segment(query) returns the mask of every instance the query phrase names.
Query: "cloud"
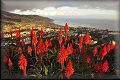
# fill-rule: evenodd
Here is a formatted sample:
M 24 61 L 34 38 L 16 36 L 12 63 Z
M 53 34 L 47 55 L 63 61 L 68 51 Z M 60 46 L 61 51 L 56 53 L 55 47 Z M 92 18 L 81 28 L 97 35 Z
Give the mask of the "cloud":
M 98 19 L 117 19 L 118 17 L 118 11 L 114 10 L 109 10 L 101 9 L 98 7 L 95 9 L 81 9 L 77 7 L 73 7 L 64 6 L 56 8 L 54 7 L 47 7 L 43 9 L 36 9 L 36 8 L 29 10 L 25 10 L 23 11 L 19 9 L 16 9 L 12 11 L 10 11 L 8 12 L 24 15 L 38 15 L 47 17 L 51 17 L 54 16 L 52 17 L 56 16 L 67 17 L 71 17 L 71 18 L 75 17 L 78 18 L 76 17 L 83 18 L 90 18 L 95 19 L 93 18 Z
M 2 2 L 6 8 L 4 9 L 8 11 L 11 10 L 19 9 L 23 10 L 27 10 L 35 8 L 40 9 L 44 9 L 46 7 L 54 6 L 56 8 L 64 6 L 74 7 L 83 8 L 94 8 L 98 7 L 104 9 L 111 9 L 118 10 L 119 6 L 119 0 L 114 0 L 116 1 L 112 0 L 2 0 Z

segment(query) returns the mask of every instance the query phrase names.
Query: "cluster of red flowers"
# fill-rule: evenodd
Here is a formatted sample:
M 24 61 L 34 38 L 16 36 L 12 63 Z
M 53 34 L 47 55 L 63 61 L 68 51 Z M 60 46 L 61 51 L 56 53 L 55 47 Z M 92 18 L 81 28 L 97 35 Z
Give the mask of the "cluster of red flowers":
M 23 72 L 25 77 L 27 76 L 26 68 L 27 64 L 27 60 L 26 60 L 24 55 L 22 53 L 21 55 L 18 63 L 20 70 L 24 71 Z
M 103 59 L 107 54 L 108 52 L 109 54 L 109 51 L 115 48 L 115 44 L 111 43 L 110 43 L 106 46 L 105 44 L 102 49 L 102 46 L 99 53 L 99 59 L 100 57 L 103 61 Z
M 42 57 L 44 53 L 45 49 L 45 45 L 42 40 L 43 39 L 41 39 L 38 44 L 37 49 L 37 53 L 40 54 L 40 61 L 42 61 Z
M 108 70 L 109 66 L 107 59 L 106 61 L 104 61 L 103 65 L 101 62 L 97 62 L 95 65 L 95 68 L 96 72 L 106 72 Z
M 68 56 L 73 53 L 73 50 L 72 43 L 71 43 L 67 45 L 67 48 L 63 47 L 65 46 L 63 44 L 61 48 L 60 46 L 60 52 L 58 54 L 57 59 L 58 61 L 61 65 L 61 70 L 62 72 L 64 68 L 64 64 Z M 68 78 L 72 75 L 74 71 L 71 60 L 70 59 L 66 67 L 65 72 L 65 76 Z M 66 33 L 65 32 L 65 36 L 67 39 L 66 40 L 70 41 L 70 37 L 68 36 L 67 35 L 68 30 L 69 28 L 67 23 L 66 22 L 64 29 Z M 61 46 L 62 40 L 62 31 L 60 28 L 59 37 L 59 43 Z
M 72 62 L 73 61 L 69 60 L 64 73 L 67 78 L 71 78 L 69 77 L 73 74 L 74 70 L 72 63 Z
M 64 67 L 64 63 L 67 57 L 67 52 L 64 47 L 64 45 L 62 45 L 62 46 L 59 53 L 58 54 L 57 58 L 59 63 L 61 64 L 61 69 L 62 71 Z
M 64 27 L 65 35 L 65 43 L 63 40 L 64 38 L 62 36 L 62 31 L 61 27 L 60 30 L 58 34 L 59 34 L 59 38 L 58 41 L 60 46 L 59 51 L 57 55 L 57 60 L 61 67 L 61 71 L 65 70 L 64 73 L 67 78 L 71 78 L 70 77 L 74 72 L 74 68 L 72 64 L 72 62 L 69 58 L 70 55 L 73 55 L 74 50 L 76 50 L 75 54 L 76 52 L 77 54 L 77 50 L 78 51 L 83 55 L 87 53 L 88 46 L 92 44 L 91 43 L 92 41 L 90 36 L 87 32 L 84 36 L 80 36 L 79 38 L 79 42 L 76 49 L 73 49 L 73 45 L 74 41 L 70 42 L 71 37 L 67 35 L 69 34 L 67 34 L 69 30 L 68 24 L 66 23 Z M 37 61 L 38 56 L 40 57 L 40 61 L 42 62 L 42 58 L 45 53 L 48 53 L 49 50 L 52 45 L 51 41 L 50 39 L 46 39 L 45 41 L 43 40 L 44 34 L 44 32 L 42 28 L 41 27 L 40 34 L 40 40 L 38 41 L 36 33 L 36 32 L 32 27 L 32 31 L 30 32 L 31 40 L 31 45 L 28 45 L 27 47 L 27 51 L 30 56 L 31 57 L 35 56 L 32 54 L 35 54 L 36 60 Z M 94 69 L 96 72 L 107 72 L 109 68 L 109 64 L 107 60 L 106 59 L 103 64 L 102 61 L 103 61 L 105 56 L 110 52 L 110 50 L 114 49 L 116 45 L 112 42 L 108 43 L 110 44 L 101 44 L 100 46 L 100 50 L 98 46 L 94 46 L 92 49 L 92 55 L 94 56 L 89 55 L 85 56 L 86 62 L 86 64 L 91 64 L 92 62 L 92 57 L 96 57 L 101 59 L 99 60 L 101 61 L 95 62 Z M 18 53 L 20 56 L 18 63 L 19 68 L 23 71 L 25 78 L 27 75 L 27 69 L 26 71 L 27 63 L 27 59 L 24 55 L 22 50 L 25 45 L 24 36 L 22 38 L 22 42 L 20 42 L 20 40 L 21 39 L 17 39 L 20 38 L 20 33 L 20 29 L 16 31 L 16 35 L 15 40 L 18 40 L 19 40 L 19 41 L 16 41 L 18 47 L 17 49 Z M 7 63 L 7 64 L 10 70 L 13 67 L 12 58 L 7 56 L 4 57 L 4 62 Z M 9 52 L 9 50 L 15 48 L 12 46 L 10 46 L 5 49 Z M 66 67 L 65 66 L 65 62 L 68 61 L 68 63 Z M 54 48 L 57 49 L 57 47 L 55 44 Z M 66 46 L 66 42 L 67 40 L 68 44 Z M 12 33 L 11 34 L 12 36 Z

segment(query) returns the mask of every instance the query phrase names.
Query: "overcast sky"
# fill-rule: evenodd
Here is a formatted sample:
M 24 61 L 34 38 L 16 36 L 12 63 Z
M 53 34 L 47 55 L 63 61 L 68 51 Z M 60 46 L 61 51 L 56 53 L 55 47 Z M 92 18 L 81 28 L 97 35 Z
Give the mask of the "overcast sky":
M 39 15 L 49 17 L 55 16 L 68 17 L 72 17 L 70 18 L 74 17 L 85 18 L 106 19 L 118 19 L 119 5 L 119 0 L 91 0 L 93 1 L 87 0 L 23 0 L 19 1 L 13 0 L 2 0 L 3 7 L 2 8 L 6 11 L 8 11 L 14 13 L 28 15 Z

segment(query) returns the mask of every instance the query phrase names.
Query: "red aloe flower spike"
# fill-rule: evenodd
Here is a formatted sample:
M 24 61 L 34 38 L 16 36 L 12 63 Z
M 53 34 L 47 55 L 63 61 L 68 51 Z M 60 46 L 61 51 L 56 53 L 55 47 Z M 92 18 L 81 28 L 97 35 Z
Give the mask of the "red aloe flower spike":
M 106 45 L 103 47 L 102 54 L 102 59 L 106 56 L 107 52 Z
M 37 49 L 37 53 L 40 54 L 40 61 L 42 61 L 42 57 L 45 51 L 45 45 L 42 40 L 43 39 L 41 39 L 38 44 Z
M 16 30 L 16 39 L 20 37 L 20 29 L 18 30 Z
M 61 53 L 65 51 L 65 48 L 63 44 L 62 47 L 61 46 L 60 51 Z
M 44 36 L 44 32 L 42 28 L 41 28 L 40 32 L 40 36 L 43 37 Z
M 66 23 L 64 27 L 65 33 L 65 43 L 66 43 L 68 30 L 69 30 L 68 24 Z
M 102 61 L 103 59 L 106 55 L 107 53 L 107 49 L 105 44 L 104 47 L 100 49 L 99 55 L 99 59 L 100 57 Z
M 93 52 L 93 56 L 95 56 L 97 54 L 98 50 L 96 46 L 93 48 L 92 54 Z
M 22 70 L 24 74 L 24 77 L 26 77 L 26 71 L 27 61 L 24 55 L 22 54 L 20 57 L 19 62 L 18 60 L 18 64 L 21 71 Z
M 91 43 L 91 40 L 89 34 L 88 36 L 88 32 L 83 38 L 83 41 L 86 45 Z
M 60 50 L 60 52 L 57 57 L 58 62 L 61 64 L 61 71 L 62 71 L 64 67 L 64 63 L 66 59 L 68 56 L 67 49 L 66 51 L 63 44 Z
M 72 44 L 69 45 L 68 43 L 67 50 L 68 55 L 73 53 L 73 51 Z
M 63 70 L 64 66 L 64 58 L 62 54 L 60 53 L 58 53 L 57 59 L 61 66 L 61 72 Z
M 109 66 L 107 59 L 103 64 L 102 68 L 103 72 L 106 72 L 108 70 Z
M 69 60 L 64 73 L 67 78 L 71 78 L 69 77 L 74 73 L 74 69 L 72 63 L 72 62 L 73 61 Z
M 8 59 L 7 55 L 6 57 L 5 55 L 3 60 L 6 64 L 8 60 Z
M 32 38 L 32 43 L 34 47 L 35 54 L 36 60 L 37 60 L 36 47 L 36 45 L 38 42 L 36 35 L 36 33 L 37 32 L 33 31 Z
M 45 51 L 48 51 L 49 43 L 48 45 L 48 40 L 46 40 L 45 43 Z M 47 54 L 47 59 L 48 57 L 48 52 Z
M 33 30 L 32 39 L 32 44 L 35 45 L 36 45 L 38 41 L 36 36 L 36 32 L 34 31 Z
M 69 29 L 67 22 L 64 27 L 65 32 L 67 33 Z
M 89 56 L 87 56 L 86 61 L 88 63 L 90 63 L 90 59 L 91 60 Z
M 11 68 L 12 68 L 13 64 L 10 58 L 9 57 L 8 63 L 8 67 Z
M 32 55 L 32 49 L 29 45 L 28 48 L 28 52 L 30 55 L 31 57 Z

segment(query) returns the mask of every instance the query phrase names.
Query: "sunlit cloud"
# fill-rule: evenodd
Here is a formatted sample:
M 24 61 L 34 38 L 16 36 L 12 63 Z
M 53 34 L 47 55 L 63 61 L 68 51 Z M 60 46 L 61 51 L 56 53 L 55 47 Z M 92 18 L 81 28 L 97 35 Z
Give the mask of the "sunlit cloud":
M 64 6 L 62 7 L 57 7 L 59 8 L 51 7 L 47 7 L 43 9 L 39 9 L 33 8 L 35 9 L 27 10 L 23 11 L 19 9 L 16 9 L 12 11 L 10 11 L 8 12 L 24 15 L 38 15 L 47 17 L 56 16 L 69 17 L 74 18 L 72 17 L 86 18 L 90 18 L 95 19 L 93 18 L 98 19 L 118 19 L 118 11 L 114 10 L 112 10 L 100 9 L 99 7 L 95 8 L 91 9 L 93 8 L 85 9 L 81 9 L 76 7 L 72 7 Z

